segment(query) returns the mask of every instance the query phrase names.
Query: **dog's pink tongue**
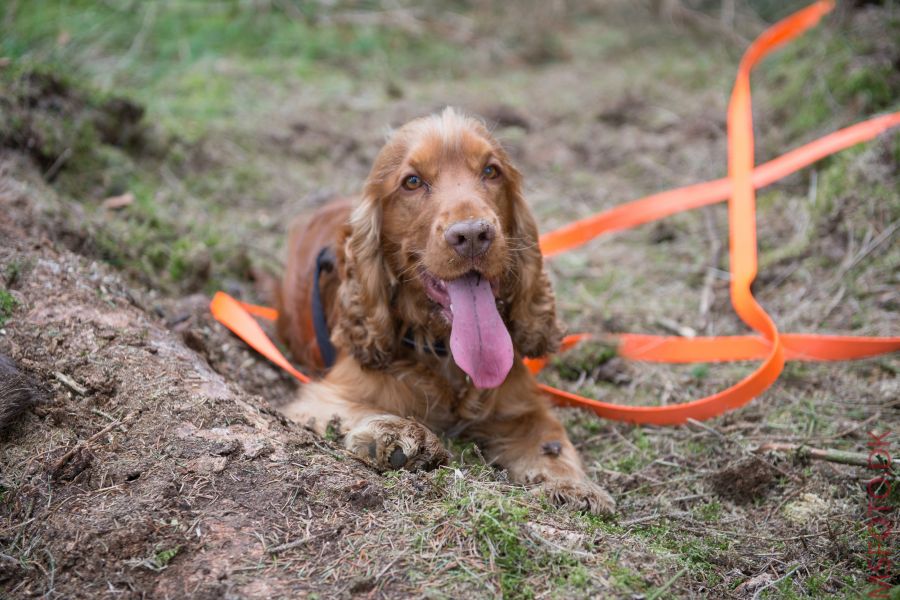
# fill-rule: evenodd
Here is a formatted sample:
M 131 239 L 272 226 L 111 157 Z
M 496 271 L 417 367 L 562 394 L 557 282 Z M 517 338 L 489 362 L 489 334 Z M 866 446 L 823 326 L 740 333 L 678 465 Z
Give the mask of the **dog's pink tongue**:
M 459 367 L 470 376 L 477 388 L 497 388 L 505 379 L 512 366 L 514 356 L 511 338 L 497 310 L 490 283 L 478 274 L 470 274 L 446 283 L 451 302 L 452 322 L 450 346 L 454 360 Z

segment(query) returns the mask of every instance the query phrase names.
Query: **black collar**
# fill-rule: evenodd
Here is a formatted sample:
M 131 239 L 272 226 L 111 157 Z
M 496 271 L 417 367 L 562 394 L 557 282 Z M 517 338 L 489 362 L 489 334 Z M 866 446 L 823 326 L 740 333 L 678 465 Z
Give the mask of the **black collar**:
M 449 351 L 444 341 L 439 340 L 429 347 L 425 345 L 425 348 L 430 349 L 436 356 L 444 357 L 448 355 Z M 403 344 L 415 350 L 419 350 L 419 346 L 416 343 L 412 329 L 408 329 L 401 340 Z

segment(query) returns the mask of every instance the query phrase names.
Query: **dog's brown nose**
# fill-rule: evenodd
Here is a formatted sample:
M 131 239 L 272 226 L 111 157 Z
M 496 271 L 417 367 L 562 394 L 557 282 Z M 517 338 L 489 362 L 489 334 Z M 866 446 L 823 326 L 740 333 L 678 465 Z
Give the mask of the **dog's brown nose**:
M 471 219 L 457 222 L 449 226 L 444 233 L 445 240 L 459 255 L 465 258 L 476 258 L 486 253 L 495 237 L 495 229 L 489 222 L 483 219 Z

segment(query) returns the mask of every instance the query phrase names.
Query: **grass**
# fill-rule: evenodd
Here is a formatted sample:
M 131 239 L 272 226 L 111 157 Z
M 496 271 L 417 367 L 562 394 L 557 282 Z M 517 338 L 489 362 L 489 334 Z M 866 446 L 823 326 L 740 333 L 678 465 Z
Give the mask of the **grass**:
M 251 266 L 247 249 L 230 229 L 206 218 L 217 213 L 206 201 L 193 194 L 191 188 L 173 181 L 171 173 L 183 169 L 185 142 L 141 120 L 142 107 L 106 93 L 55 68 L 20 64 L 0 72 L 0 123 L 8 124 L 0 135 L 3 144 L 26 151 L 39 163 L 63 198 L 84 207 L 87 219 L 73 214 L 70 204 L 60 203 L 55 209 L 59 220 L 68 222 L 90 251 L 144 284 L 167 290 L 187 292 L 221 287 L 223 279 L 247 278 Z M 127 192 L 134 196 L 133 204 L 116 213 L 102 208 L 103 199 Z
M 524 575 L 535 568 L 527 547 L 523 542 L 521 528 L 528 516 L 527 508 L 516 506 L 506 499 L 498 499 L 498 501 L 484 504 L 477 508 L 476 518 L 473 523 L 476 535 L 480 541 L 479 545 L 482 556 L 487 560 L 495 564 L 499 571 L 500 590 L 505 598 L 534 598 L 534 590 L 524 580 Z
M 434 548 L 444 548 L 444 540 L 462 536 L 467 540 L 462 544 L 479 559 L 477 566 L 470 562 L 468 569 L 455 569 L 448 578 L 447 585 L 457 577 L 468 586 L 475 586 L 485 590 L 483 576 L 488 576 L 487 589 L 506 598 L 532 598 L 540 594 L 548 582 L 552 582 L 553 597 L 587 597 L 604 579 L 597 569 L 601 561 L 606 560 L 603 549 L 591 547 L 590 539 L 579 533 L 574 533 L 570 523 L 573 518 L 582 520 L 599 534 L 615 526 L 597 517 L 576 515 L 554 509 L 541 499 L 523 491 L 521 487 L 504 485 L 500 488 L 493 482 L 495 474 L 481 463 L 466 467 L 454 463 L 429 477 L 440 492 L 436 499 L 439 506 L 433 516 L 426 518 L 415 552 L 426 560 L 435 561 Z M 465 562 L 466 553 L 454 557 L 460 562 Z M 438 537 L 432 530 L 436 527 L 441 532 Z M 403 488 L 397 488 L 394 493 L 405 493 Z
M 18 62 L 0 72 L 0 142 L 5 146 L 26 150 L 41 166 L 47 178 L 56 182 L 62 190 L 72 193 L 90 193 L 102 179 L 113 179 L 127 157 L 114 155 L 111 143 L 107 148 L 100 128 L 119 129 L 125 126 L 124 122 L 101 122 L 107 115 L 113 120 L 117 115 L 105 113 L 106 106 L 114 97 L 99 92 L 90 85 L 80 85 L 64 70 L 42 64 L 28 67 Z
M 785 139 L 796 140 L 821 130 L 824 125 L 832 122 L 835 114 L 873 114 L 900 108 L 900 78 L 897 74 L 895 61 L 898 57 L 898 46 L 887 42 L 900 38 L 900 19 L 895 10 L 876 16 L 874 12 L 865 23 L 865 34 L 858 24 L 847 19 L 837 27 L 820 27 L 812 30 L 772 57 L 759 83 L 772 91 L 771 101 L 775 120 Z
M 3 327 L 11 317 L 18 304 L 14 296 L 7 290 L 0 288 L 0 327 Z
M 608 362 L 616 356 L 616 347 L 601 341 L 590 340 L 580 344 L 570 352 L 553 356 L 550 363 L 560 377 L 567 380 L 576 381 L 585 373 L 589 373 L 597 367 Z

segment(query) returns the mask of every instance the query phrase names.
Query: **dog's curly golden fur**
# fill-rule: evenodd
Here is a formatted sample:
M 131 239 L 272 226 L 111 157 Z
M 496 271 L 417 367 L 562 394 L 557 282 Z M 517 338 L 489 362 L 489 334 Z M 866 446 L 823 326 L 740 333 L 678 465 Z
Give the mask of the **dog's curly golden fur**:
M 335 200 L 292 229 L 286 272 L 278 293 L 279 333 L 298 360 L 315 369 L 325 366 L 315 340 L 311 302 L 317 257 L 324 246 L 333 249 L 335 267 L 320 273 L 318 285 L 337 355 L 336 364 L 318 381 L 302 388 L 299 398 L 282 409 L 287 416 L 320 432 L 337 429 L 349 449 L 380 468 L 420 468 L 442 463 L 447 455 L 432 430 L 451 432 L 480 442 L 488 459 L 507 469 L 514 480 L 539 487 L 554 501 L 599 513 L 610 513 L 615 505 L 609 495 L 586 477 L 575 450 L 521 358 L 542 356 L 557 349 L 562 335 L 556 316 L 554 295 L 539 251 L 537 226 L 521 192 L 521 176 L 501 146 L 480 121 L 448 108 L 440 114 L 416 119 L 393 133 L 378 155 L 358 201 Z

